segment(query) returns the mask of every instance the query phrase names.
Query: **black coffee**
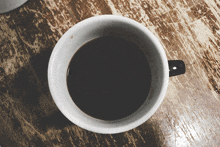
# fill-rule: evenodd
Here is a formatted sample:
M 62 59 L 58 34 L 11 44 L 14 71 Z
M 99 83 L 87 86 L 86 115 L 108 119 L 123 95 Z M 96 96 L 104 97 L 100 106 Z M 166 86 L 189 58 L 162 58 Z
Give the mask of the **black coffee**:
M 103 37 L 95 39 L 83 45 L 74 55 L 69 65 L 69 70 L 67 74 L 67 82 L 69 93 L 73 100 L 80 109 L 89 115 L 104 120 L 116 120 L 128 116 L 137 110 L 147 98 L 151 83 L 151 74 L 148 62 L 143 52 L 139 49 L 137 45 L 124 39 L 116 37 L 112 37 Z

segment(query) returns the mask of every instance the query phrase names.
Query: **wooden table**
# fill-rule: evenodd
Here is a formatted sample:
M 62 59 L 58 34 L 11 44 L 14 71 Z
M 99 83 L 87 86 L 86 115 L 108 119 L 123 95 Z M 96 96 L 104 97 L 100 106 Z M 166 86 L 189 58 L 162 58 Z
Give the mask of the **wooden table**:
M 7 13 L 0 15 L 0 113 L 0 147 L 42 147 L 46 146 L 63 147 L 97 147 L 101 146 L 136 147 L 155 147 L 159 146 L 166 147 L 215 147 L 220 146 L 220 32 L 220 0 L 30 0 L 19 8 Z M 118 134 L 108 135 L 93 133 L 80 128 L 70 122 L 63 116 L 54 103 L 48 88 L 47 73 L 48 61 L 54 46 L 59 39 L 70 27 L 83 20 L 92 16 L 106 14 L 121 15 L 136 20 L 145 26 L 154 33 L 164 47 L 167 56 L 169 60 L 183 60 L 186 65 L 186 73 L 180 76 L 170 77 L 168 91 L 162 104 L 155 114 L 146 122 L 142 125 L 130 131 Z

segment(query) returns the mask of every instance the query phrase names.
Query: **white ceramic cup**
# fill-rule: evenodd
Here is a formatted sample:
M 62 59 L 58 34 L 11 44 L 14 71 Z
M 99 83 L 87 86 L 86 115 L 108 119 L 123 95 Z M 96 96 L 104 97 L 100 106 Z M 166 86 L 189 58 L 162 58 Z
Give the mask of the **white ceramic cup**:
M 24 4 L 27 0 L 0 0 L 0 14 L 3 13 L 8 12 L 15 9 Z
M 49 89 L 56 104 L 60 111 L 72 122 L 80 127 L 93 132 L 109 134 L 119 133 L 130 130 L 140 125 L 149 119 L 155 112 L 161 104 L 166 93 L 169 77 L 169 68 L 167 58 L 164 49 L 156 37 L 143 25 L 131 19 L 125 17 L 114 15 L 100 15 L 102 16 L 97 16 L 86 19 L 78 23 L 68 30 L 59 40 L 54 48 L 49 61 L 48 74 Z M 102 36 L 110 36 L 108 35 L 121 37 L 127 40 L 129 40 L 137 44 L 144 53 L 150 65 L 152 77 L 152 81 L 150 91 L 146 100 L 138 110 L 129 116 L 118 120 L 109 121 L 97 119 L 86 114 L 77 107 L 73 100 L 72 100 L 68 91 L 66 78 L 68 66 L 72 57 L 80 47 L 89 41 Z

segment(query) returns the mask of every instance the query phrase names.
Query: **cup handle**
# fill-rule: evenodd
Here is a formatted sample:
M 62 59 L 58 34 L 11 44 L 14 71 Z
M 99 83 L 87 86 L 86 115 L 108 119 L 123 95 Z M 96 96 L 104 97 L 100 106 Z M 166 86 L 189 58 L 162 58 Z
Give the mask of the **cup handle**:
M 170 77 L 183 74 L 185 73 L 185 65 L 183 61 L 181 60 L 170 60 L 168 61 L 169 69 L 169 77 Z

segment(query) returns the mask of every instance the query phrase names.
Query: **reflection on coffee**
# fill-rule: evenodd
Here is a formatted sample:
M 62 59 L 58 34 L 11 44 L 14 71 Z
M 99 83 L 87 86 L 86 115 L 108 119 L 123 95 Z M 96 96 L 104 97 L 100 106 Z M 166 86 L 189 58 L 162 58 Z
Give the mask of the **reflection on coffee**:
M 74 55 L 69 64 L 67 80 L 67 84 L 69 93 L 75 103 L 82 111 L 91 116 L 99 119 L 108 120 L 116 120 L 128 116 L 137 110 L 147 98 L 151 84 L 151 73 L 148 62 L 143 52 L 139 49 L 137 45 L 122 38 L 108 36 L 106 37 L 101 37 L 93 40 L 83 45 Z

